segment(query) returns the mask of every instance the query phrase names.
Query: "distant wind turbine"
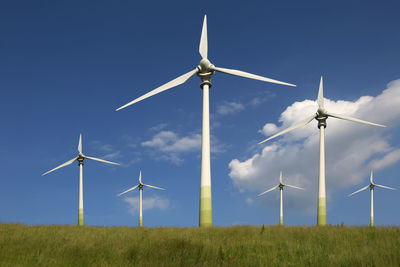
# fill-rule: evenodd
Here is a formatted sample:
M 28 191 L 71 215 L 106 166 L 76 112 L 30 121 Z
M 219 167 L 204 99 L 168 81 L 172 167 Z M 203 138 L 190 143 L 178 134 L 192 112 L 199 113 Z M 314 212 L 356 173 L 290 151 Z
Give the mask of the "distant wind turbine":
M 282 170 L 280 173 L 280 183 L 277 185 L 263 192 L 256 196 L 260 196 L 265 194 L 278 188 L 279 186 L 280 194 L 280 225 L 283 225 L 283 188 L 286 186 L 292 188 L 304 190 L 303 188 L 302 188 L 287 184 L 284 184 L 282 180 Z
M 211 86 L 211 77 L 215 71 L 237 76 L 278 84 L 291 86 L 295 86 L 295 85 L 267 78 L 242 71 L 217 67 L 212 64 L 208 59 L 207 21 L 206 14 L 204 18 L 199 49 L 199 52 L 202 58 L 199 65 L 193 70 L 145 94 L 118 108 L 117 111 L 127 107 L 140 101 L 152 96 L 184 83 L 190 78 L 196 74 L 200 77 L 201 81 L 200 87 L 203 89 L 203 110 L 202 133 L 202 149 L 201 172 L 200 205 L 199 218 L 199 226 L 212 226 L 211 181 L 210 158 L 210 139 L 209 116 L 209 89 Z
M 139 201 L 139 226 L 141 227 L 143 226 L 142 207 L 142 194 L 143 188 L 144 186 L 152 188 L 161 190 L 165 190 L 165 189 L 158 187 L 150 185 L 144 184 L 142 182 L 142 174 L 140 170 L 139 179 L 139 184 L 117 195 L 120 196 L 139 187 L 140 194 Z
M 375 184 L 373 181 L 373 173 L 371 170 L 370 180 L 370 184 L 348 195 L 349 197 L 362 191 L 368 189 L 366 188 L 370 188 L 371 198 L 371 202 L 370 221 L 370 226 L 374 226 L 374 209 L 373 200 L 374 200 L 373 196 L 374 186 L 392 190 L 396 190 L 397 189 L 386 186 Z
M 118 163 L 116 163 L 93 157 L 91 157 L 87 156 L 82 153 L 82 136 L 81 134 L 79 138 L 78 151 L 78 156 L 68 161 L 49 171 L 43 174 L 42 175 L 42 176 L 61 168 L 71 164 L 77 159 L 80 170 L 79 191 L 79 201 L 78 220 L 78 225 L 84 225 L 83 206 L 83 165 L 84 159 L 89 159 L 115 165 L 121 165 Z
M 279 136 L 303 126 L 309 123 L 314 119 L 318 120 L 318 127 L 320 130 L 320 154 L 319 177 L 319 189 L 318 204 L 318 208 L 317 225 L 326 225 L 326 212 L 325 169 L 325 152 L 324 131 L 326 127 L 326 121 L 328 117 L 351 121 L 370 125 L 382 127 L 386 127 L 386 126 L 350 117 L 342 115 L 334 114 L 329 112 L 324 108 L 323 85 L 323 79 L 321 75 L 321 77 L 317 101 L 319 107 L 316 113 L 309 117 L 293 125 L 288 128 L 281 131 L 259 143 L 260 144 Z

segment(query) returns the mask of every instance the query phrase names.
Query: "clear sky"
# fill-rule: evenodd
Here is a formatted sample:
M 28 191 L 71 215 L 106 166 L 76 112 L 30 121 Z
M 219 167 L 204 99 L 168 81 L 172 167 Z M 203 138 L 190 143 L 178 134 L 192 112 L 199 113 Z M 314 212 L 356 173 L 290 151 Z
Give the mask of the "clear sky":
M 196 75 L 184 84 L 117 112 L 116 108 L 153 89 L 195 68 L 201 59 L 198 50 L 204 13 L 208 18 L 208 55 L 212 63 L 220 67 L 238 69 L 294 84 L 298 87 L 288 87 L 217 73 L 212 77 L 213 86 L 210 91 L 213 225 L 259 224 L 277 224 L 279 220 L 279 190 L 257 198 L 257 194 L 278 183 L 279 171 L 283 171 L 285 182 L 306 188 L 304 192 L 289 188 L 284 191 L 284 223 L 290 225 L 312 225 L 316 224 L 318 169 L 318 130 L 315 122 L 291 134 L 262 145 L 256 144 L 277 131 L 315 113 L 319 79 L 323 74 L 327 110 L 387 125 L 385 129 L 332 119 L 327 120 L 326 140 L 327 220 L 329 224 L 365 225 L 369 223 L 370 196 L 367 190 L 349 198 L 348 194 L 368 184 L 370 171 L 374 170 L 375 182 L 400 189 L 400 67 L 399 1 L 349 1 L 332 3 L 288 1 L 281 3 L 258 1 L 3 1 L 0 5 L 0 109 L 1 129 L 0 222 L 16 222 L 30 224 L 76 224 L 78 217 L 78 192 L 79 170 L 75 163 L 45 176 L 41 174 L 76 156 L 79 134 L 83 134 L 83 153 L 121 163 L 120 167 L 87 160 L 84 166 L 84 201 L 85 225 L 123 225 L 136 226 L 138 222 L 138 190 L 119 198 L 117 194 L 137 184 L 139 171 L 143 171 L 143 182 L 168 189 L 164 191 L 144 188 L 144 226 L 198 226 L 200 178 L 202 92 Z M 375 224 L 380 225 L 400 225 L 400 214 L 394 203 L 400 203 L 400 192 L 378 188 L 375 192 Z

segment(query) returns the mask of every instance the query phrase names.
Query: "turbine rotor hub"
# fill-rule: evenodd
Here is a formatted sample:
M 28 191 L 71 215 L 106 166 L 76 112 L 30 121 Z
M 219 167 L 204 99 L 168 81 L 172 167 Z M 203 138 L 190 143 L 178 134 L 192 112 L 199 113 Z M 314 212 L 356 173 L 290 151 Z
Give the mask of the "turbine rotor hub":
M 317 111 L 317 114 L 321 116 L 325 115 L 326 113 L 326 109 L 322 107 L 319 107 Z
M 78 166 L 83 165 L 84 161 L 84 157 L 80 154 L 80 156 L 79 154 L 77 160 L 78 162 Z
M 210 69 L 215 65 L 211 64 L 211 63 L 208 59 L 204 59 L 204 58 L 200 61 L 200 65 L 198 66 L 199 72 L 200 73 L 212 73 L 214 72 Z
M 327 126 L 326 120 L 328 116 L 326 115 L 324 111 L 326 110 L 324 110 L 318 109 L 316 118 L 318 121 L 318 127 L 319 129 L 322 125 L 325 129 Z
M 203 90 L 203 86 L 207 84 L 209 87 L 210 89 L 212 85 L 211 80 L 211 75 L 215 72 L 211 69 L 214 65 L 210 64 L 212 63 L 207 59 L 203 59 L 200 61 L 200 65 L 197 67 L 199 71 L 197 74 L 201 79 L 202 82 L 201 82 L 200 86 Z

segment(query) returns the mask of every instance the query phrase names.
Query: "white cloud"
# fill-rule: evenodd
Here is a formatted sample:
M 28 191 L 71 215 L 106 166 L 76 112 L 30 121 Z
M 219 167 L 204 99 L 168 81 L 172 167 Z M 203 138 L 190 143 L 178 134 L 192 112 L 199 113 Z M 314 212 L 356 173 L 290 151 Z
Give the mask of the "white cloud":
M 258 132 L 262 133 L 267 136 L 271 135 L 277 132 L 278 131 L 278 127 L 274 124 L 272 123 L 268 123 L 264 125 L 263 129 L 262 129 Z
M 198 150 L 201 146 L 201 134 L 194 134 L 190 136 L 184 137 L 180 137 L 175 133 L 171 131 L 162 131 L 153 136 L 152 140 L 148 141 L 142 142 L 142 146 L 156 148 L 161 151 L 168 152 L 185 152 L 189 151 Z
M 381 169 L 391 165 L 395 163 L 400 160 L 400 149 L 397 149 L 387 154 L 382 158 L 376 159 L 372 161 L 371 161 L 370 165 L 371 169 Z
M 161 130 L 167 127 L 168 124 L 166 123 L 161 123 L 157 125 L 150 128 L 151 131 L 156 131 L 156 132 Z
M 392 147 L 389 143 L 390 137 L 390 129 L 395 127 L 400 125 L 400 79 L 388 84 L 388 88 L 376 97 L 366 96 L 361 97 L 355 101 L 332 101 L 325 98 L 325 108 L 332 113 L 342 114 L 374 122 L 390 125 L 390 128 L 383 128 L 364 125 L 328 117 L 325 135 L 326 159 L 326 176 L 328 200 L 331 194 L 341 188 L 348 188 L 366 179 L 371 169 L 376 171 L 400 161 L 400 149 Z M 236 187 L 257 193 L 265 189 L 278 183 L 279 173 L 282 169 L 285 182 L 306 188 L 306 192 L 298 190 L 293 190 L 285 196 L 286 207 L 293 209 L 315 212 L 317 196 L 319 156 L 319 131 L 315 120 L 308 125 L 269 142 L 260 150 L 247 159 L 234 159 L 229 163 L 230 177 Z M 301 102 L 295 102 L 284 110 L 279 119 L 282 126 L 278 127 L 274 124 L 267 123 L 260 132 L 269 135 L 285 128 L 315 113 L 318 107 L 315 101 L 305 100 Z M 276 199 L 266 197 L 260 201 L 276 201 Z
M 158 160 L 169 161 L 174 164 L 178 165 L 183 163 L 184 161 L 180 154 L 193 152 L 201 150 L 201 134 L 193 134 L 186 136 L 181 137 L 176 133 L 172 131 L 161 131 L 153 136 L 151 140 L 142 142 L 141 145 L 144 147 L 151 148 L 157 151 L 153 156 L 153 158 Z M 219 153 L 224 151 L 223 145 L 215 138 L 211 135 L 211 154 Z
M 168 161 L 174 164 L 179 165 L 183 163 L 184 159 L 179 155 L 181 154 L 200 150 L 201 146 L 201 134 L 193 134 L 185 137 L 181 137 L 173 131 L 161 131 L 153 136 L 151 140 L 142 142 L 141 146 L 151 148 L 156 150 L 156 152 L 152 151 L 153 155 L 152 157 L 157 160 Z
M 170 205 L 170 203 L 168 199 L 157 196 L 152 196 L 150 197 L 145 197 L 144 196 L 142 205 L 143 211 L 153 209 L 159 209 L 163 210 L 167 209 Z M 138 214 L 139 212 L 139 197 L 137 196 L 135 197 L 127 197 L 123 199 L 128 205 L 129 211 L 132 215 Z
M 244 109 L 244 105 L 240 103 L 236 102 L 224 102 L 224 103 L 217 106 L 216 113 L 219 115 L 227 115 L 235 113 L 243 110 Z

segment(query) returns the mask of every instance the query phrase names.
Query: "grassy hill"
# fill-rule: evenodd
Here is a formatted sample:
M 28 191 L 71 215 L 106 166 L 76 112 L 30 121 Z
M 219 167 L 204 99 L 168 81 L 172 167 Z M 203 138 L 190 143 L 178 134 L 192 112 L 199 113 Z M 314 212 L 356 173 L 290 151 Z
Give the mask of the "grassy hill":
M 316 227 L 244 226 L 203 228 L 136 228 L 122 227 L 30 226 L 15 224 L 0 224 L 0 266 L 130 266 L 134 265 L 149 266 L 400 266 L 400 227 L 352 227 L 338 226 Z

